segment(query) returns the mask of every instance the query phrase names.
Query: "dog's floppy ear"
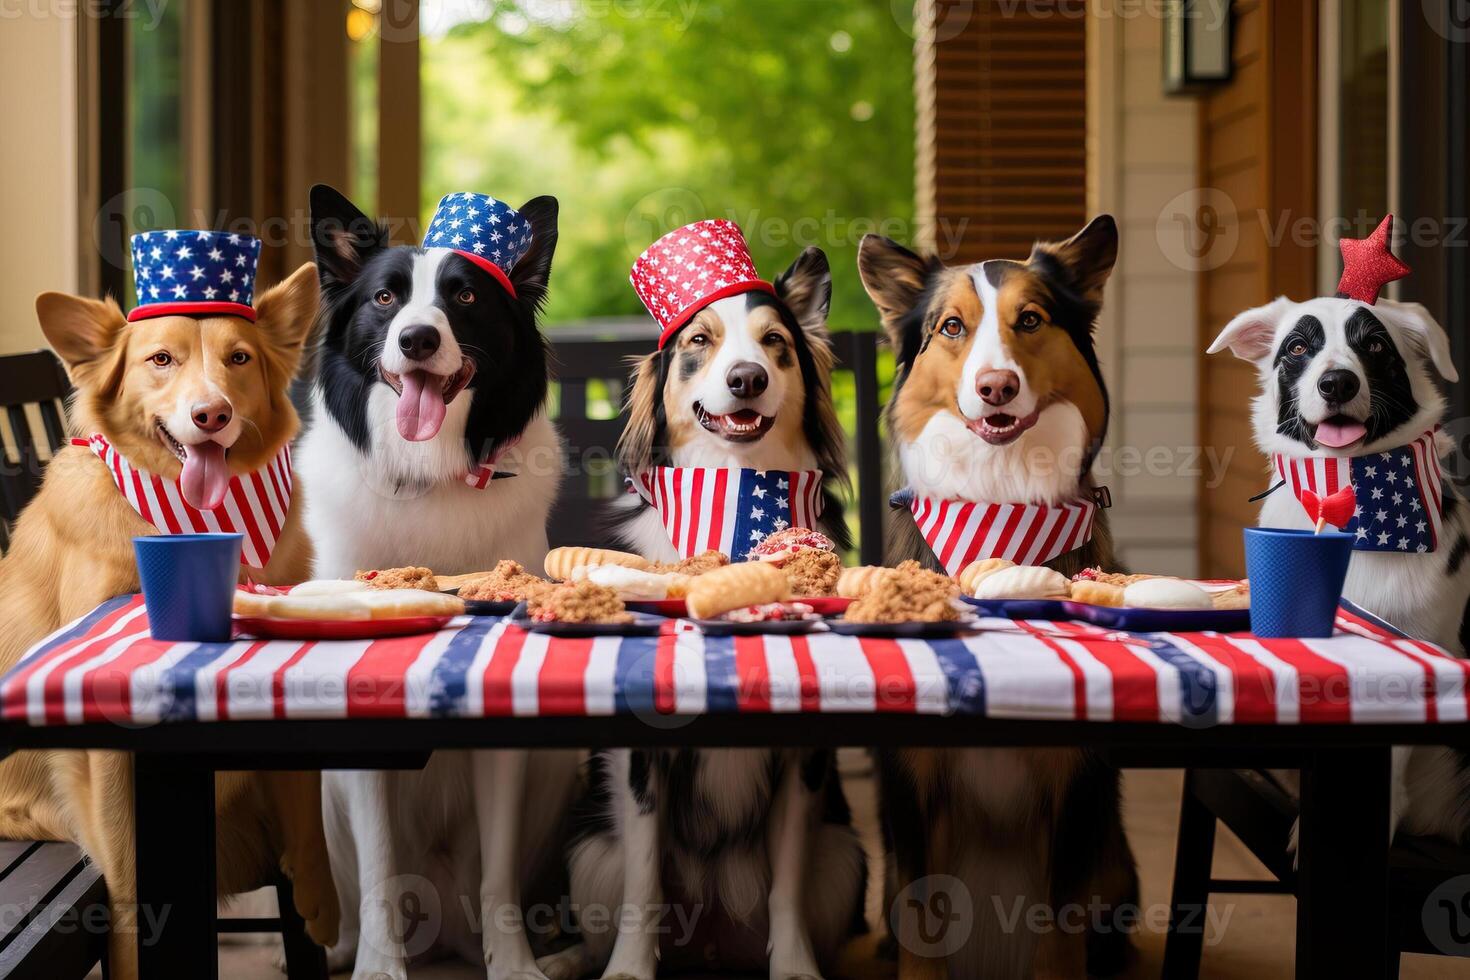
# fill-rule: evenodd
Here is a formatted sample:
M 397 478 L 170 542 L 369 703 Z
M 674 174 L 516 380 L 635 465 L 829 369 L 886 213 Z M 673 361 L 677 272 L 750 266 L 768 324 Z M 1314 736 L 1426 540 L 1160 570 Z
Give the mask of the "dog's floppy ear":
M 325 184 L 316 184 L 311 188 L 309 197 L 311 232 L 322 291 L 329 293 L 350 286 L 356 279 L 365 261 L 375 252 L 389 245 L 388 230 L 365 215 L 335 188 Z
M 118 304 L 111 298 L 97 300 L 56 292 L 45 292 L 36 297 L 36 311 L 41 329 L 48 342 L 64 362 L 70 375 L 79 386 L 97 387 L 123 363 L 120 350 L 124 345 L 121 335 L 128 324 Z
M 1101 214 L 1094 218 L 1088 225 L 1064 242 L 1036 245 L 1037 250 L 1048 252 L 1065 266 L 1078 293 L 1090 304 L 1100 307 L 1103 296 L 1103 289 L 1116 261 L 1118 248 L 1118 233 L 1115 219 L 1110 214 Z
M 1276 331 L 1282 319 L 1286 315 L 1292 304 L 1286 297 L 1282 296 L 1265 305 L 1244 311 L 1231 320 L 1207 349 L 1207 353 L 1215 353 L 1228 347 L 1236 357 L 1252 362 L 1257 362 L 1271 355 Z
M 832 281 L 829 263 L 823 251 L 816 246 L 809 246 L 773 284 L 778 296 L 790 310 L 803 330 L 807 332 L 824 333 L 832 295 Z
M 868 233 L 861 241 L 858 256 L 859 273 L 865 289 L 877 308 L 890 340 L 897 349 L 902 347 L 902 320 L 915 306 L 924 290 L 931 271 L 938 264 L 936 259 L 922 257 L 886 237 Z
M 257 326 L 267 343 L 266 355 L 272 371 L 284 381 L 294 377 L 303 351 L 316 319 L 319 296 L 316 266 L 308 261 L 289 277 L 268 290 L 257 302 Z
M 1458 373 L 1455 367 L 1447 335 L 1443 328 L 1422 304 L 1411 302 L 1402 302 L 1386 299 L 1379 299 L 1373 308 L 1381 315 L 1386 314 L 1385 319 L 1399 328 L 1408 341 L 1416 345 L 1427 354 L 1439 374 L 1449 382 L 1458 382 Z
M 522 216 L 531 223 L 533 239 L 529 249 L 515 265 L 509 277 L 520 300 L 539 312 L 543 306 L 547 297 L 552 261 L 558 238 L 558 221 L 559 205 L 556 197 L 545 195 L 526 202 L 519 210 Z
M 655 352 L 636 360 L 624 407 L 624 416 L 628 421 L 618 442 L 617 453 L 619 464 L 625 474 L 636 477 L 638 473 L 652 465 L 661 423 L 659 379 L 662 352 Z

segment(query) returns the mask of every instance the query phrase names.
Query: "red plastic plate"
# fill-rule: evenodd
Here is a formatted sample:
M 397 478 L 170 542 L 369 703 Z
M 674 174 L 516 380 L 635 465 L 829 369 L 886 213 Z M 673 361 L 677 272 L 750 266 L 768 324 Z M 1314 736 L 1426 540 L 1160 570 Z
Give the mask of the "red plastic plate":
M 437 631 L 446 626 L 454 617 L 443 615 L 370 620 L 309 620 L 239 617 L 234 617 L 235 635 L 264 639 L 340 640 L 358 640 L 410 635 Z

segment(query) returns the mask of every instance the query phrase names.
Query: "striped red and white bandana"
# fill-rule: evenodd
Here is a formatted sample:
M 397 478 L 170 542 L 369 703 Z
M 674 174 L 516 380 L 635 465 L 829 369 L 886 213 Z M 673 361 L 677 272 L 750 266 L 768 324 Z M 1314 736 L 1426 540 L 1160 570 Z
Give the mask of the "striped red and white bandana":
M 87 447 L 104 462 L 120 491 L 137 514 L 163 534 L 211 533 L 243 533 L 242 564 L 263 570 L 281 534 L 290 505 L 293 479 L 289 444 L 263 468 L 245 476 L 232 476 L 222 506 L 211 511 L 199 511 L 184 500 L 177 478 L 172 481 L 133 467 L 100 433 L 85 439 L 73 439 L 72 444 Z
M 658 511 L 670 540 L 679 554 L 687 558 L 713 548 L 741 561 L 768 535 L 790 527 L 815 528 L 822 511 L 822 471 L 791 471 L 726 468 L 654 467 L 631 481 L 635 490 Z
M 920 531 L 941 564 L 954 576 L 972 562 L 986 558 L 1003 558 L 1020 564 L 1041 565 L 1090 542 L 1097 505 L 1092 499 L 1081 499 L 1056 505 L 1032 504 L 1002 504 L 926 498 L 915 495 L 906 502 Z
M 1407 445 L 1380 452 L 1350 457 L 1291 457 L 1273 453 L 1273 471 L 1299 501 L 1306 490 L 1323 499 L 1351 483 L 1357 503 L 1353 517 L 1341 530 L 1354 536 L 1354 549 L 1415 554 L 1435 551 L 1440 538 L 1443 489 L 1442 471 L 1435 443 L 1435 429 L 1425 433 Z

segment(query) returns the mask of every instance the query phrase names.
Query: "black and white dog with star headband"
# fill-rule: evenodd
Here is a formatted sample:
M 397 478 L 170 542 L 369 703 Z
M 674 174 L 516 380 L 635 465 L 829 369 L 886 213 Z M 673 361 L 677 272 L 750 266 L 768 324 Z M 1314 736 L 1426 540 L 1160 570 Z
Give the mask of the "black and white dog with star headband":
M 1441 479 L 1440 461 L 1452 448 L 1439 427 L 1448 405 L 1436 379 L 1458 380 L 1446 333 L 1422 305 L 1376 298 L 1380 279 L 1362 285 L 1357 246 L 1371 244 L 1382 258 L 1392 216 L 1369 240 L 1343 242 L 1346 267 L 1339 295 L 1295 303 L 1284 297 L 1236 316 L 1209 347 L 1210 354 L 1227 348 L 1259 369 L 1260 389 L 1251 408 L 1255 442 L 1272 460 L 1271 491 L 1264 496 L 1259 524 L 1266 527 L 1308 529 L 1314 526 L 1298 496 L 1303 490 L 1332 489 L 1351 481 L 1358 500 L 1355 515 L 1343 529 L 1356 537 L 1343 595 L 1414 637 L 1438 643 L 1459 657 L 1465 654 L 1470 627 L 1470 509 Z M 1470 761 L 1450 748 L 1395 749 L 1392 823 L 1414 833 L 1465 840 L 1470 827 Z

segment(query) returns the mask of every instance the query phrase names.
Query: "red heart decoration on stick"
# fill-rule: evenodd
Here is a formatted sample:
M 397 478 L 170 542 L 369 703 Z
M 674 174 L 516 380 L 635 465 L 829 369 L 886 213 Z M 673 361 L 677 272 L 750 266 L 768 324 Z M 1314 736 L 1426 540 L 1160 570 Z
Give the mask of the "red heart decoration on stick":
M 1340 529 L 1354 517 L 1356 506 L 1355 489 L 1350 483 L 1324 498 L 1320 498 L 1310 490 L 1302 490 L 1300 500 L 1319 533 L 1325 523 Z

